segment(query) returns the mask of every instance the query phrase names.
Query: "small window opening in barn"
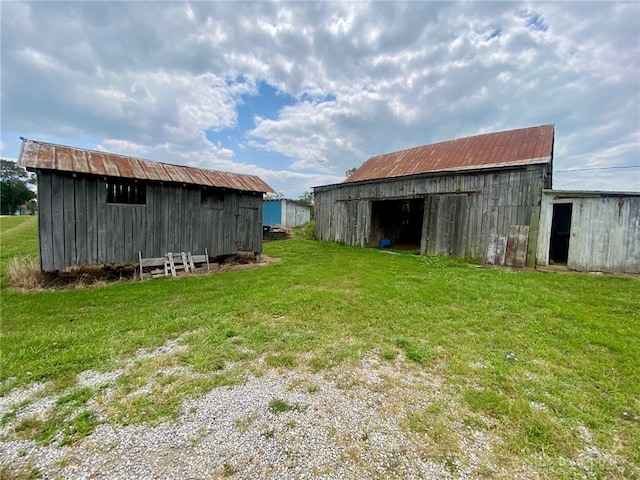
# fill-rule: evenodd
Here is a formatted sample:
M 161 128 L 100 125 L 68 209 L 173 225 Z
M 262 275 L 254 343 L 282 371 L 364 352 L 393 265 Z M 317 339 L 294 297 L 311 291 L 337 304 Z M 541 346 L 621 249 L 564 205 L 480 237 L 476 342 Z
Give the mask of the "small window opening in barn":
M 387 238 L 391 241 L 394 246 L 401 248 L 420 248 L 422 232 L 424 205 L 424 199 L 408 199 L 404 200 L 398 200 L 376 201 L 372 202 L 372 232 L 378 232 L 378 237 L 377 241 Z
M 207 209 L 224 209 L 224 194 L 222 191 L 212 190 L 201 190 L 201 207 Z
M 561 203 L 557 204 L 553 204 L 553 208 L 550 243 L 549 256 L 550 263 L 557 264 L 567 264 L 571 231 L 570 233 L 572 213 L 572 203 Z
M 107 203 L 127 204 L 146 205 L 146 185 L 130 180 L 116 179 L 112 179 L 106 181 Z

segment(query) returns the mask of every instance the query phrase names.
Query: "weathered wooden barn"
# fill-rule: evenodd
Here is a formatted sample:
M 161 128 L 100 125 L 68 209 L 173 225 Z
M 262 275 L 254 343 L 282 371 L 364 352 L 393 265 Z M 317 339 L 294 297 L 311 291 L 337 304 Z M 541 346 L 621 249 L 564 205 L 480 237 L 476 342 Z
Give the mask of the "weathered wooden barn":
M 542 197 L 536 265 L 543 266 L 556 264 L 565 265 L 571 270 L 613 272 L 640 273 L 640 193 L 544 190 Z
M 38 191 L 40 259 L 42 271 L 51 272 L 72 266 L 139 261 L 139 253 L 144 258 L 163 257 L 169 252 L 190 252 L 201 254 L 207 249 L 210 256 L 235 254 L 240 251 L 250 251 L 258 255 L 262 253 L 262 217 L 263 193 L 274 191 L 257 176 L 236 174 L 161 163 L 108 153 L 88 150 L 23 139 L 18 161 L 21 166 L 37 173 Z
M 266 226 L 272 226 L 295 227 L 301 226 L 309 222 L 311 218 L 311 206 L 297 202 L 293 200 L 283 199 L 268 199 L 264 201 L 263 214 L 263 224 Z
M 389 239 L 395 244 L 419 248 L 422 253 L 463 257 L 491 264 L 524 265 L 534 266 L 542 192 L 544 188 L 551 188 L 554 135 L 554 125 L 545 125 L 459 139 L 372 157 L 342 183 L 314 188 L 317 238 L 361 246 L 376 246 L 382 239 Z

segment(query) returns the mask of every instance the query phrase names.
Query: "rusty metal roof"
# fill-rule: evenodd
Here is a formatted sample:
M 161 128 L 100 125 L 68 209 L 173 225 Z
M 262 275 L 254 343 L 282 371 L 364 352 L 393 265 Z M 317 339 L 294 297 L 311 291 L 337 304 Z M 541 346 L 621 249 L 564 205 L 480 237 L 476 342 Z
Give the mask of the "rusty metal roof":
M 546 163 L 552 161 L 554 138 L 554 125 L 540 126 L 480 135 L 417 147 L 397 152 L 370 157 L 357 171 L 346 179 L 344 183 L 436 172 L 455 171 Z
M 53 170 L 101 176 L 171 182 L 231 189 L 235 190 L 268 193 L 276 193 L 269 185 L 257 176 L 217 171 L 150 161 L 122 155 L 83 149 L 24 139 L 18 160 L 18 165 L 31 170 L 39 169 L 48 170 Z

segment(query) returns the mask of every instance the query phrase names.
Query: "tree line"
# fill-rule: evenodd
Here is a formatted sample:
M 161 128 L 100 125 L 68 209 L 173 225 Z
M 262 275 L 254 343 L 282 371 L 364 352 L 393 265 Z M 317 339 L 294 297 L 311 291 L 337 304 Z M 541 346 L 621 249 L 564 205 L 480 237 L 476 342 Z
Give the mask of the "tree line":
M 36 184 L 36 179 L 35 175 L 31 174 L 11 160 L 4 159 L 0 159 L 0 214 L 7 215 L 14 214 L 20 207 L 20 205 L 26 205 L 30 213 L 34 214 L 37 207 L 35 199 L 37 194 L 29 187 Z

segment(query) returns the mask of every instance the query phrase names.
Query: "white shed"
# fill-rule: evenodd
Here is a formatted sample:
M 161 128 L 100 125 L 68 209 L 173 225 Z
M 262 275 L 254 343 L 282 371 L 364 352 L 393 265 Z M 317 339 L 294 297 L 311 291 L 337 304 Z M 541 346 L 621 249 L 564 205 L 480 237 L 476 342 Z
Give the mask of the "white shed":
M 640 273 L 640 193 L 621 192 L 573 191 L 543 190 L 537 248 L 537 265 L 542 266 L 557 264 L 566 265 L 568 269 L 579 271 L 590 271 Z

